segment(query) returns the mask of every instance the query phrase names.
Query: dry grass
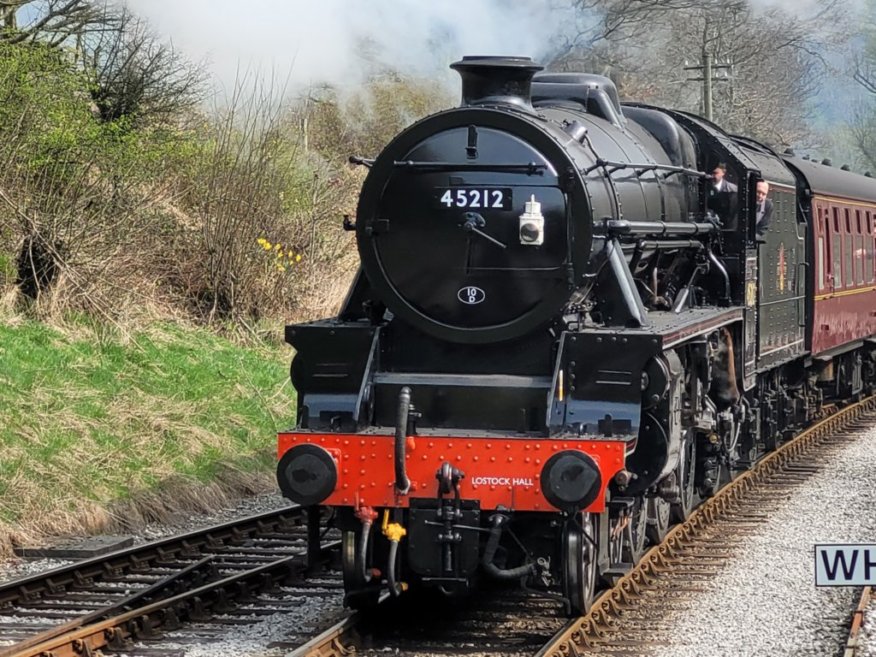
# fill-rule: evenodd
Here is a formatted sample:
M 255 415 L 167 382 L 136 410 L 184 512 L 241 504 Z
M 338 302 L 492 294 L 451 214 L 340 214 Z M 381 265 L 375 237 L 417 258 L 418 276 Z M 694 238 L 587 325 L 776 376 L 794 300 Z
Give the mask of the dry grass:
M 309 321 L 314 319 L 335 317 L 351 286 L 359 265 L 358 253 L 354 247 L 350 250 L 344 253 L 332 263 L 331 268 L 324 265 L 312 266 L 301 272 L 297 285 L 298 302 L 288 321 Z
M 43 544 L 58 537 L 85 535 L 113 532 L 138 532 L 147 524 L 166 522 L 181 515 L 206 514 L 227 506 L 244 497 L 276 491 L 276 481 L 271 471 L 245 471 L 235 467 L 220 465 L 212 481 L 202 482 L 179 476 L 171 476 L 161 482 L 160 486 L 139 492 L 128 499 L 103 504 L 92 500 L 83 500 L 73 509 L 67 510 L 50 507 L 36 510 L 24 520 L 13 525 L 0 524 L 0 558 L 11 557 L 15 546 Z

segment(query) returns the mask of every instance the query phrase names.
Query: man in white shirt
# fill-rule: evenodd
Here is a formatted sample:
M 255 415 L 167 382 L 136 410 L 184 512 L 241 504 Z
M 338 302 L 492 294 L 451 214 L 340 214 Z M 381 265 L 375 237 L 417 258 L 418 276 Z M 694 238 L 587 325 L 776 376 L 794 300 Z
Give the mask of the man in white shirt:
M 738 187 L 725 178 L 727 165 L 723 163 L 718 163 L 712 172 L 713 186 L 714 193 L 738 193 Z
M 725 163 L 718 163 L 712 171 L 712 183 L 708 189 L 708 207 L 714 211 L 721 220 L 723 230 L 736 230 L 738 222 L 737 202 L 738 194 L 738 186 L 725 178 L 727 167 Z

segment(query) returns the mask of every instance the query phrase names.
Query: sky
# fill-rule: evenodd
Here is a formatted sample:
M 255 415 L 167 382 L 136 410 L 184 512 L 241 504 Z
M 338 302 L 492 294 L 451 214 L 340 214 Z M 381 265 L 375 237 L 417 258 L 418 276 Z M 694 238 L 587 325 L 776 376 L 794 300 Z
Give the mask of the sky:
M 147 19 L 160 37 L 166 38 L 195 61 L 204 61 L 223 87 L 230 88 L 241 72 L 260 70 L 290 83 L 293 88 L 323 81 L 341 85 L 358 82 L 365 72 L 361 47 L 363 37 L 369 39 L 373 51 L 405 73 L 433 76 L 448 85 L 457 85 L 457 78 L 446 67 L 465 54 L 498 54 L 531 56 L 538 61 L 554 49 L 558 34 L 569 36 L 587 25 L 587 17 L 575 19 L 568 8 L 569 0 L 250 0 L 244 4 L 238 0 L 118 0 L 126 3 L 135 13 Z M 752 0 L 757 9 L 777 7 L 801 16 L 811 15 L 823 4 L 823 0 Z M 841 0 L 847 7 L 858 8 L 867 0 Z

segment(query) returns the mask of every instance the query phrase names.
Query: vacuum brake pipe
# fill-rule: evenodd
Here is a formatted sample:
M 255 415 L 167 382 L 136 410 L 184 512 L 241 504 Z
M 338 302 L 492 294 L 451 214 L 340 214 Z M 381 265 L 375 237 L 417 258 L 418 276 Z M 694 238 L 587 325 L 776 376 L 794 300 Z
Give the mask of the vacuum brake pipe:
M 499 544 L 502 532 L 502 525 L 507 521 L 507 517 L 500 514 L 495 514 L 491 519 L 493 526 L 492 526 L 482 559 L 482 564 L 489 575 L 495 578 L 505 580 L 518 580 L 530 574 L 535 569 L 534 564 L 530 563 L 515 568 L 507 569 L 500 568 L 493 563 Z
M 407 533 L 404 527 L 400 524 L 395 522 L 389 523 L 389 511 L 384 509 L 384 514 L 382 526 L 382 532 L 390 542 L 387 563 L 387 583 L 391 594 L 396 598 L 409 587 L 403 582 L 397 582 L 396 576 L 397 552 L 400 541 Z
M 362 527 L 359 544 L 360 564 L 360 575 L 365 583 L 371 583 L 373 572 L 367 566 L 367 559 L 369 540 L 373 521 L 377 518 L 377 514 L 371 507 L 361 506 L 355 512 L 355 516 L 361 521 Z
M 406 588 L 405 583 L 396 583 L 396 574 L 395 569 L 399 540 L 390 540 L 388 558 L 387 581 L 389 590 L 394 597 L 398 597 Z
M 395 487 L 398 493 L 404 495 L 409 491 L 410 481 L 406 475 L 405 462 L 405 446 L 409 415 L 411 404 L 411 391 L 409 387 L 405 386 L 400 389 L 398 400 L 397 420 L 395 430 L 394 458 L 395 464 Z

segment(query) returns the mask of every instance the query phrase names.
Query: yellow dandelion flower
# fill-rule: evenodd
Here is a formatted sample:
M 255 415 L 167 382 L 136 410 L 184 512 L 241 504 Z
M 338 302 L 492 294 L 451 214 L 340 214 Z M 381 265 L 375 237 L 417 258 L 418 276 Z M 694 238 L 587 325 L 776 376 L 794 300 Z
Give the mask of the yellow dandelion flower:
M 286 270 L 286 268 L 282 265 L 277 265 L 277 270 L 281 272 L 285 272 Z
M 295 256 L 295 260 L 296 262 L 300 262 L 302 258 L 303 257 L 299 254 Z
M 274 245 L 274 249 L 279 252 L 280 251 L 282 250 L 282 245 L 279 243 L 278 243 Z
M 265 241 L 262 246 L 266 251 L 270 251 L 272 248 L 272 246 L 270 242 L 266 240 Z

